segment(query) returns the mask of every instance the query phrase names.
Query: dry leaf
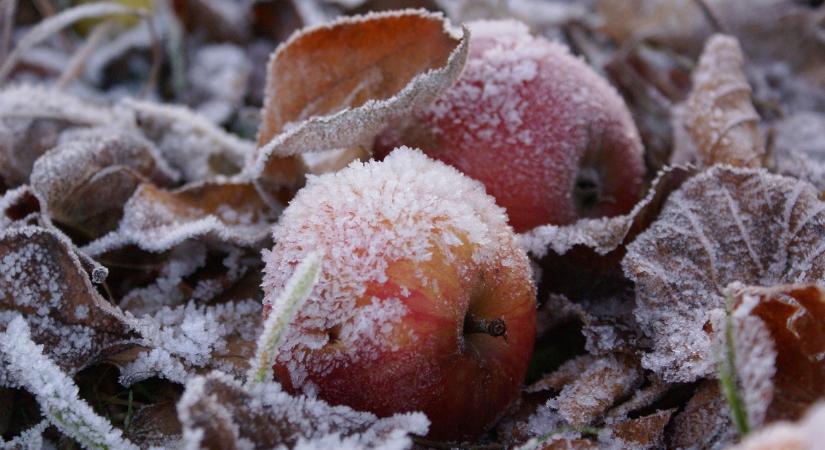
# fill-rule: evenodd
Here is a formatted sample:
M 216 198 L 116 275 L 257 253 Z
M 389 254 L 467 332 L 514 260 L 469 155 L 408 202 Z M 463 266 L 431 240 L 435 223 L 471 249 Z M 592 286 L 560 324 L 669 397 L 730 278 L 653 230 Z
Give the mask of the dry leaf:
M 712 317 L 724 312 L 725 304 L 723 290 L 728 284 L 737 281 L 750 285 L 770 286 L 781 283 L 796 283 L 820 280 L 825 274 L 825 255 L 822 229 L 825 225 L 825 208 L 813 186 L 795 179 L 769 174 L 762 170 L 715 166 L 687 181 L 668 200 L 659 218 L 629 246 L 623 265 L 626 275 L 636 283 L 636 319 L 642 331 L 653 340 L 653 349 L 642 358 L 645 367 L 658 373 L 668 381 L 690 381 L 714 373 L 715 358 L 712 353 Z
M 123 206 L 141 182 L 150 181 L 163 185 L 168 185 L 178 178 L 178 174 L 168 167 L 152 144 L 140 135 L 128 131 L 113 129 L 88 129 L 80 131 L 64 133 L 59 144 L 35 161 L 31 176 L 32 187 L 46 200 L 49 211 L 54 219 L 73 228 L 88 237 L 94 237 L 115 228 L 121 216 Z
M 98 255 L 132 245 L 149 252 L 164 252 L 189 239 L 197 239 L 213 243 L 230 243 L 237 246 L 258 248 L 269 239 L 270 228 L 277 216 L 263 201 L 251 183 L 216 180 L 191 184 L 173 191 L 165 191 L 151 184 L 142 184 L 124 206 L 123 216 L 117 229 L 84 247 L 84 251 L 91 255 Z
M 751 89 L 743 71 L 743 56 L 737 40 L 733 37 L 722 35 L 713 35 L 706 44 L 693 75 L 693 88 L 686 102 L 683 120 L 685 127 L 696 146 L 698 162 L 705 167 L 720 163 L 746 167 L 761 167 L 764 154 L 764 143 L 758 127 L 760 119 L 751 102 Z
M 597 359 L 587 366 L 585 370 L 579 373 L 577 378 L 565 386 L 553 401 L 557 409 L 566 422 L 574 427 L 588 425 L 601 416 L 619 399 L 626 396 L 640 386 L 642 381 L 642 374 L 637 362 L 628 357 L 618 356 L 611 356 Z
M 21 227 L 0 232 L 0 321 L 4 326 L 19 313 L 23 314 L 32 330 L 33 337 L 37 343 L 44 345 L 47 353 L 64 370 L 72 374 L 85 367 L 118 345 L 134 342 L 136 337 L 121 321 L 122 314 L 98 294 L 69 242 L 47 229 L 36 227 Z M 0 375 L 4 385 L 8 382 L 4 369 Z
M 466 30 L 458 36 L 440 14 L 407 10 L 341 19 L 332 23 L 304 30 L 294 35 L 277 49 L 270 59 L 264 109 L 258 135 L 258 151 L 250 172 L 272 193 L 301 185 L 306 168 L 300 153 L 361 147 L 370 148 L 374 137 L 389 123 L 409 116 L 414 110 L 430 103 L 443 90 L 456 80 L 467 56 L 469 35 Z
M 288 448 L 301 444 L 309 448 L 378 448 L 382 445 L 404 447 L 410 446 L 409 434 L 426 434 L 429 421 L 420 413 L 398 414 L 388 418 L 379 419 L 370 413 L 358 412 L 344 406 L 331 406 L 318 399 L 291 396 L 282 391 L 277 383 L 267 383 L 246 387 L 230 377 L 219 372 L 213 372 L 208 375 L 196 377 L 187 383 L 186 390 L 178 405 L 178 415 L 183 426 L 184 441 L 188 448 L 230 449 L 251 448 L 259 449 Z
M 798 420 L 813 403 L 825 397 L 825 363 L 821 357 L 825 350 L 825 291 L 817 285 L 797 285 L 769 288 L 743 288 L 736 293 L 733 317 L 739 324 L 739 332 L 735 335 L 737 372 L 742 386 L 743 395 L 751 426 L 758 427 L 765 423 L 780 420 Z M 746 326 L 748 319 L 757 321 L 764 331 L 761 339 L 748 339 Z M 749 348 L 739 350 L 746 344 L 751 344 Z
M 677 409 L 673 408 L 667 410 L 659 411 L 649 415 L 627 420 L 613 424 L 609 427 L 611 432 L 611 441 L 625 448 L 643 449 L 658 448 L 662 448 L 663 444 L 665 427 L 676 410 Z
M 719 449 L 729 447 L 737 438 L 737 433 L 730 419 L 729 408 L 721 394 L 718 381 L 714 380 L 704 380 L 697 388 L 695 393 L 690 399 L 684 409 L 673 418 L 667 448 Z

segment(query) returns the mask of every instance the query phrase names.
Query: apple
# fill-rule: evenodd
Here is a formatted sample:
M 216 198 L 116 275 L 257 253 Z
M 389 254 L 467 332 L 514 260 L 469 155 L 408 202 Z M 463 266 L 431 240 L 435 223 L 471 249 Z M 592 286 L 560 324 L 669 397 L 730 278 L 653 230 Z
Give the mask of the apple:
M 504 212 L 485 191 L 482 185 L 441 162 L 434 161 L 417 150 L 399 148 L 382 161 L 356 162 L 336 173 L 311 177 L 285 210 L 273 232 L 274 248 L 264 253 L 265 269 L 264 284 L 266 315 L 298 263 L 312 250 L 323 254 L 321 276 L 305 304 L 296 315 L 279 350 L 272 370 L 287 392 L 316 395 L 331 403 L 386 416 L 401 412 L 422 411 L 432 420 L 429 438 L 448 440 L 470 439 L 489 429 L 520 392 L 536 334 L 536 294 L 526 254 L 518 247 Z
M 568 224 L 580 218 L 616 215 L 628 212 L 639 199 L 645 170 L 642 143 L 629 111 L 617 92 L 583 61 L 571 55 L 563 45 L 530 35 L 525 24 L 510 20 L 470 23 L 471 39 L 468 61 L 458 81 L 427 108 L 416 113 L 405 123 L 394 125 L 375 140 L 374 152 L 378 160 L 399 144 L 419 147 L 429 156 L 451 165 L 484 184 L 487 190 L 508 213 L 511 224 L 518 233 L 543 224 Z

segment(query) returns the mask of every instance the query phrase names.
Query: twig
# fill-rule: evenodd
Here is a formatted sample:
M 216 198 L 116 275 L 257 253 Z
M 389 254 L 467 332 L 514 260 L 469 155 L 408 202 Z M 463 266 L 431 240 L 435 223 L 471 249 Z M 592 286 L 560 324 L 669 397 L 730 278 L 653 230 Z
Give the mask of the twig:
M 56 83 L 56 87 L 61 90 L 68 86 L 71 82 L 75 80 L 82 70 L 89 57 L 113 28 L 114 23 L 112 20 L 108 20 L 95 27 L 82 46 L 74 55 Z
M 128 7 L 116 3 L 106 2 L 99 2 L 77 6 L 63 11 L 56 15 L 40 22 L 21 38 L 14 49 L 0 67 L 0 83 L 4 82 L 15 66 L 21 55 L 29 49 L 55 34 L 64 28 L 83 19 L 120 14 L 141 14 L 141 10 Z

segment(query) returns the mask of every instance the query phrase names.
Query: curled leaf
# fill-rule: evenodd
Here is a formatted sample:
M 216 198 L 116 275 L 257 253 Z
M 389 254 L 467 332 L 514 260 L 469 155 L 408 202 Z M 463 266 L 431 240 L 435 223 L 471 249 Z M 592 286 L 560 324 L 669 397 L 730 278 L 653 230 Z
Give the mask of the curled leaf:
M 794 285 L 769 288 L 742 288 L 736 293 L 733 317 L 738 324 L 738 332 L 734 339 L 737 350 L 737 369 L 751 425 L 757 427 L 765 423 L 780 420 L 798 420 L 815 401 L 825 398 L 825 361 L 820 357 L 825 351 L 825 291 L 817 285 Z
M 173 191 L 163 190 L 151 184 L 142 184 L 125 205 L 122 219 L 116 230 L 88 244 L 84 249 L 89 255 L 98 255 L 132 245 L 149 252 L 162 252 L 170 249 L 186 240 L 195 238 L 212 242 L 227 242 L 243 247 L 257 247 L 269 238 L 269 229 L 276 215 L 263 201 L 252 184 L 247 182 L 219 181 L 208 181 L 189 185 Z
M 626 274 L 636 285 L 636 319 L 642 331 L 653 340 L 653 349 L 642 358 L 643 366 L 660 374 L 668 381 L 689 381 L 714 373 L 714 359 L 712 351 L 713 315 L 723 314 L 725 307 L 724 288 L 735 280 L 750 285 L 770 286 L 782 283 L 814 282 L 825 277 L 825 243 L 822 232 L 825 222 L 825 208 L 813 186 L 799 180 L 770 174 L 761 170 L 715 166 L 689 180 L 669 198 L 659 218 L 630 245 L 622 264 Z
M 751 102 L 751 90 L 743 70 L 743 56 L 737 40 L 733 37 L 722 35 L 714 35 L 707 42 L 693 75 L 693 88 L 687 99 L 684 114 L 684 124 L 697 149 L 699 162 L 705 166 L 721 163 L 747 167 L 761 167 L 765 151 L 763 139 L 758 128 L 760 118 Z
M 391 122 L 407 117 L 416 109 L 428 104 L 457 79 L 468 53 L 468 32 L 454 33 L 441 15 L 419 11 L 406 10 L 401 12 L 378 13 L 342 19 L 298 32 L 276 50 L 270 60 L 262 121 L 258 134 L 258 149 L 251 171 L 263 186 L 275 190 L 299 186 L 307 169 L 300 153 L 360 147 L 370 148 L 374 137 Z
M 22 314 L 31 328 L 32 336 L 63 369 L 71 374 L 83 368 L 120 344 L 133 342 L 135 337 L 122 322 L 122 313 L 102 298 L 92 285 L 87 274 L 69 242 L 55 233 L 43 228 L 26 226 L 0 232 L 0 319 L 0 323 L 6 324 L 15 316 Z M 4 369 L 0 374 L 0 380 L 4 380 L 7 375 Z
M 120 218 L 123 205 L 142 182 L 150 181 L 163 185 L 173 182 L 178 176 L 161 158 L 158 152 L 150 142 L 136 133 L 123 130 L 91 129 L 64 134 L 60 144 L 38 159 L 34 165 L 31 176 L 31 186 L 43 196 L 54 219 L 83 232 L 88 236 L 95 236 L 114 228 Z

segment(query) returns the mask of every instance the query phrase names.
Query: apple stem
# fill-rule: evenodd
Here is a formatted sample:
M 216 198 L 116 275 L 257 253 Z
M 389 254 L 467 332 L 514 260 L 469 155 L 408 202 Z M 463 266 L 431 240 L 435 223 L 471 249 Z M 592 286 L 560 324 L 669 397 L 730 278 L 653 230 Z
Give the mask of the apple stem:
M 495 337 L 504 337 L 506 342 L 507 337 L 506 335 L 507 331 L 506 324 L 504 320 L 500 318 L 492 319 L 485 319 L 477 317 L 472 314 L 467 314 L 464 323 L 464 334 L 470 334 L 483 333 Z

